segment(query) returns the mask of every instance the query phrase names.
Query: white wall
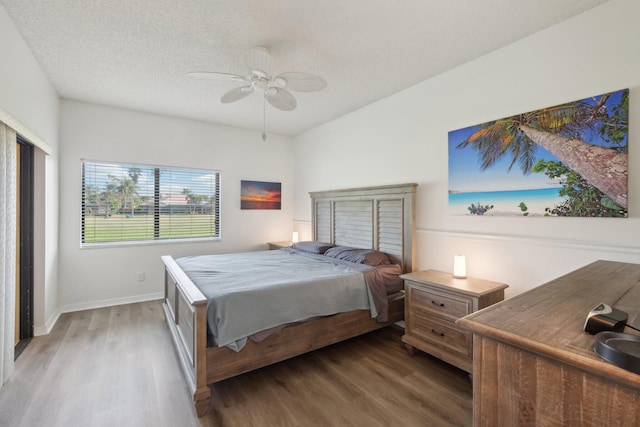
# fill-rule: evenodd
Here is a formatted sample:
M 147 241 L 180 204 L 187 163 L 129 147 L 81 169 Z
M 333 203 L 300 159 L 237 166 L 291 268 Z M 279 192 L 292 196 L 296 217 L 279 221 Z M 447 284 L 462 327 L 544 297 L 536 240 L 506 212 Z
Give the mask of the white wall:
M 163 270 L 160 255 L 179 256 L 267 249 L 266 242 L 291 239 L 293 210 L 293 154 L 291 138 L 272 134 L 263 143 L 260 132 L 67 100 L 63 100 L 61 111 L 60 203 L 62 212 L 60 222 L 60 308 L 63 312 L 93 307 L 161 297 L 163 289 Z M 111 248 L 80 249 L 81 216 L 81 159 L 220 170 L 222 199 L 221 210 L 221 241 L 198 243 L 169 243 Z M 282 183 L 283 200 L 281 210 L 240 210 L 240 180 L 256 180 Z M 146 281 L 137 282 L 137 272 L 145 272 Z
M 57 317 L 58 279 L 57 257 L 58 253 L 58 139 L 59 99 L 56 92 L 3 8 L 0 4 L 0 52 L 2 56 L 0 63 L 0 108 L 20 123 L 24 130 L 34 134 L 51 148 L 51 154 L 45 157 L 41 151 L 36 153 L 36 172 L 35 191 L 36 215 L 34 227 L 35 248 L 34 261 L 34 326 L 36 334 L 43 333 L 54 323 Z
M 633 0 L 616 0 L 389 97 L 295 138 L 295 198 L 294 223 L 303 238 L 310 238 L 310 218 L 309 191 L 411 182 L 419 183 L 417 198 L 417 265 L 419 269 L 433 268 L 451 272 L 454 253 L 466 254 L 468 275 L 509 283 L 509 297 L 597 259 L 640 262 L 640 148 L 640 136 L 636 131 L 640 122 L 640 108 L 636 108 L 636 100 L 640 98 L 640 28 L 637 24 L 640 2 Z M 580 99 L 623 88 L 630 88 L 630 112 L 629 219 L 614 219 L 451 216 L 447 214 L 448 170 L 447 138 L 449 131 L 520 113 Z

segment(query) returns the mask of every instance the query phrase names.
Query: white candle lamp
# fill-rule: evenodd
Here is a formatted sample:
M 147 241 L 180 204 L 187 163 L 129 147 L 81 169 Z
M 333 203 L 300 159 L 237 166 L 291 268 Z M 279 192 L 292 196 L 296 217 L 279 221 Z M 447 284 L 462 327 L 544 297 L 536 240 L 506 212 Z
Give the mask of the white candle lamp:
M 462 279 L 466 278 L 466 257 L 463 255 L 454 255 L 454 262 L 453 277 Z
M 299 236 L 298 232 L 294 231 L 292 235 L 292 243 L 297 243 L 299 240 Z

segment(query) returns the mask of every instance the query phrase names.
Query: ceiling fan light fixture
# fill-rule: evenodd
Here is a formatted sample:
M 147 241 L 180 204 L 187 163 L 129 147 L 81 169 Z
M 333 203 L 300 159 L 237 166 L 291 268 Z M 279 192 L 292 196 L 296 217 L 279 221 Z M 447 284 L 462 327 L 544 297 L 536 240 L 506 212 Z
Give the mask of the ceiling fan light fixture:
M 263 79 L 268 79 L 269 76 L 268 75 L 265 71 L 258 69 L 253 69 L 251 72 L 253 75 Z
M 254 80 L 253 78 L 251 85 L 254 89 L 259 90 L 266 90 L 268 86 L 268 80 L 267 80 L 263 78 L 255 78 Z
M 266 141 L 266 102 L 280 111 L 293 111 L 297 106 L 297 101 L 290 91 L 303 92 L 313 92 L 322 90 L 327 87 L 327 82 L 322 78 L 316 75 L 302 72 L 287 72 L 275 75 L 272 71 L 273 65 L 273 59 L 267 49 L 261 47 L 257 47 L 248 51 L 244 58 L 248 71 L 248 75 L 244 76 L 229 73 L 217 72 L 193 72 L 188 74 L 193 77 L 244 82 L 245 86 L 236 87 L 224 93 L 220 100 L 224 104 L 235 102 L 248 96 L 254 91 L 260 91 L 263 95 L 263 128 L 262 139 Z

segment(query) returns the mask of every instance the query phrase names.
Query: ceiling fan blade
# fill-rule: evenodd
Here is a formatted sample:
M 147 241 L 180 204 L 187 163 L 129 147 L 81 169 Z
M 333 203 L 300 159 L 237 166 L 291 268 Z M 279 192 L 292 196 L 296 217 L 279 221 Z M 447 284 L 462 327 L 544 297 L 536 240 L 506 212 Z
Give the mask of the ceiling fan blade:
M 297 105 L 297 102 L 293 95 L 288 91 L 284 89 L 280 88 L 273 88 L 273 87 L 266 90 L 264 95 L 267 101 L 274 107 L 281 110 L 286 111 L 291 111 L 295 109 Z
M 238 87 L 230 90 L 223 95 L 221 99 L 221 103 L 229 103 L 237 101 L 246 97 L 253 92 L 253 88 L 250 86 L 241 86 L 243 87 Z
M 231 81 L 246 81 L 245 77 L 239 75 L 227 73 L 215 72 L 190 72 L 186 74 L 192 77 L 204 79 L 224 80 Z
M 262 75 L 269 76 L 271 75 L 273 66 L 273 59 L 271 55 L 267 49 L 262 47 L 256 47 L 251 49 L 246 53 L 245 57 L 245 61 L 250 71 L 252 74 L 254 70 L 262 73 Z
M 277 75 L 274 79 L 278 84 L 278 79 L 283 79 L 285 83 L 283 87 L 289 90 L 303 92 L 310 92 L 322 90 L 327 87 L 327 82 L 322 78 L 312 74 L 300 72 L 288 72 Z

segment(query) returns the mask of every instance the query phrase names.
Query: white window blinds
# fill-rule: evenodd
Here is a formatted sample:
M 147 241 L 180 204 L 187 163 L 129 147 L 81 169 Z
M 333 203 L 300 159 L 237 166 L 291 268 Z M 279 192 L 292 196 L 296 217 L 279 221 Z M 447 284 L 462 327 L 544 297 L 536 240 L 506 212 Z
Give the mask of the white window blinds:
M 211 170 L 200 170 L 130 164 L 82 161 L 82 246 L 95 246 L 127 242 L 143 242 L 174 239 L 220 238 L 220 172 Z

